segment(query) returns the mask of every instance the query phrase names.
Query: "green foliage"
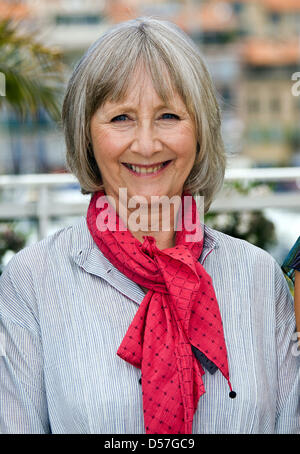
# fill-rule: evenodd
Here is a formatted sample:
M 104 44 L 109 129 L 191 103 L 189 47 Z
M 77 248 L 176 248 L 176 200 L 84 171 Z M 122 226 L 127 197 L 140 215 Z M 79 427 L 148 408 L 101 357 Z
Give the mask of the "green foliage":
M 205 223 L 213 228 L 231 236 L 245 240 L 265 250 L 267 250 L 276 243 L 276 236 L 274 223 L 268 220 L 262 211 L 257 210 L 253 211 L 245 211 L 221 213 L 208 213 L 205 217 Z M 259 197 L 261 193 L 266 193 L 274 191 L 274 184 L 263 184 L 255 182 L 238 181 L 224 183 L 224 191 L 228 198 L 237 194 L 244 196 L 251 195 Z
M 60 117 L 61 107 L 60 105 L 64 88 L 64 77 L 66 69 L 63 63 L 63 57 L 61 53 L 38 42 L 37 33 L 26 31 L 23 22 L 15 22 L 9 19 L 1 19 L 0 24 L 0 71 L 5 77 L 5 96 L 0 96 L 0 108 L 14 113 L 21 121 L 18 127 L 23 124 L 23 120 L 36 119 L 41 109 L 45 111 L 53 121 L 58 121 Z M 26 245 L 26 235 L 18 232 L 14 222 L 0 223 L 0 275 L 3 268 L 3 259 L 7 252 L 16 253 Z
M 3 267 L 3 259 L 7 252 L 15 253 L 19 251 L 25 247 L 26 241 L 26 237 L 23 233 L 17 232 L 16 225 L 13 221 L 9 223 L 0 223 L 0 274 L 2 273 Z
M 62 62 L 62 56 L 60 52 L 49 48 L 39 43 L 36 36 L 26 31 L 20 31 L 22 28 L 22 23 L 12 22 L 14 21 L 6 19 L 0 21 L 0 71 L 5 75 L 6 85 L 6 96 L 0 96 L 0 109 L 4 107 L 8 108 L 24 119 L 29 114 L 34 118 L 41 107 L 43 108 L 55 122 L 60 119 L 60 100 L 63 92 L 64 66 Z
M 232 181 L 226 182 L 225 180 L 224 185 L 224 190 L 228 192 L 241 194 L 242 195 L 250 195 L 256 191 L 262 189 L 266 192 L 266 190 L 270 192 L 275 190 L 275 184 L 272 182 L 268 182 L 268 184 L 265 184 L 260 181 L 261 182 L 253 181 L 255 182 L 243 181 Z
M 275 228 L 273 223 L 265 217 L 263 213 L 259 211 L 247 212 L 234 212 L 225 214 L 207 213 L 205 223 L 213 228 L 231 236 L 245 240 L 265 250 L 266 250 L 276 242 Z

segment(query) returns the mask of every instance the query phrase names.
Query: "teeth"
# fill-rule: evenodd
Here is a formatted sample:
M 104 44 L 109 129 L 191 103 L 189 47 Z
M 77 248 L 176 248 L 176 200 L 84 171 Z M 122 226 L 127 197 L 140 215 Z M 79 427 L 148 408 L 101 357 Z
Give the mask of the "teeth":
M 158 166 L 146 168 L 143 168 L 136 166 L 128 164 L 126 165 L 130 166 L 128 167 L 138 173 L 144 174 L 148 174 L 153 173 L 157 171 L 165 165 L 163 164 L 162 164 Z

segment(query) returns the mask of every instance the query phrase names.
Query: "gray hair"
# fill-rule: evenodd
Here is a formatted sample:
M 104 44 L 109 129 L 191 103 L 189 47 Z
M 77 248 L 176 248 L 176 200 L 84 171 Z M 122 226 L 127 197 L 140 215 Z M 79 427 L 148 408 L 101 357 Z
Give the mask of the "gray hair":
M 148 17 L 143 17 L 115 25 L 102 35 L 88 50 L 76 66 L 68 84 L 62 111 L 62 118 L 67 150 L 66 157 L 68 169 L 78 178 L 82 193 L 87 194 L 103 189 L 101 175 L 93 154 L 90 130 L 90 121 L 97 109 L 107 101 L 118 102 L 125 98 L 130 79 L 139 64 L 143 64 L 151 78 L 155 89 L 164 102 L 172 98 L 172 91 L 176 90 L 181 97 L 189 113 L 195 122 L 198 146 L 194 165 L 184 185 L 184 190 L 188 190 L 191 194 L 204 196 L 205 211 L 207 211 L 216 193 L 221 187 L 223 183 L 226 161 L 223 141 L 221 135 L 221 116 L 214 89 L 210 76 L 196 45 L 180 28 L 170 22 Z M 168 71 L 169 80 L 166 80 L 164 68 Z

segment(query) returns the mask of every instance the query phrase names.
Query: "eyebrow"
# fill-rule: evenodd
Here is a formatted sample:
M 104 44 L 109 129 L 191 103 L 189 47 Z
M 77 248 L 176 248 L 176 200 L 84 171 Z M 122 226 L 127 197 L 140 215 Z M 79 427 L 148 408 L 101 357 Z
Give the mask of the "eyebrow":
M 136 110 L 137 109 L 133 108 L 131 104 L 126 103 L 122 104 L 115 103 L 114 102 L 112 106 L 108 106 L 108 114 L 113 114 L 115 110 L 126 112 L 135 112 Z M 161 103 L 154 106 L 155 111 L 156 110 L 167 109 L 178 111 L 177 112 L 182 114 L 187 111 L 187 109 L 183 110 L 183 109 L 170 104 L 168 105 L 164 103 Z
M 119 109 L 124 110 L 134 110 L 136 109 L 132 107 L 132 105 L 127 103 L 121 104 L 116 103 L 116 104 L 112 106 L 109 110 Z M 169 108 L 173 107 L 171 105 L 167 105 L 163 103 L 156 105 L 153 107 L 157 110 L 164 108 Z

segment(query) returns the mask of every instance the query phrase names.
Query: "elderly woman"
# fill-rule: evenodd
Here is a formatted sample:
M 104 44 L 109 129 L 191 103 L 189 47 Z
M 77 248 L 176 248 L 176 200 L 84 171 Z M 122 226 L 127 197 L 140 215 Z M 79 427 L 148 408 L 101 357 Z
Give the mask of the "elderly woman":
M 167 22 L 146 17 L 117 25 L 107 32 L 91 47 L 75 69 L 68 86 L 63 108 L 63 121 L 66 140 L 68 165 L 80 182 L 82 192 L 92 195 L 86 216 L 77 223 L 18 253 L 8 265 L 0 280 L 0 313 L 2 337 L 5 341 L 5 353 L 2 357 L 0 373 L 1 429 L 2 433 L 81 433 L 146 434 L 299 433 L 299 357 L 293 355 L 295 320 L 291 295 L 280 268 L 267 253 L 247 243 L 203 226 L 196 205 L 196 196 L 202 195 L 206 212 L 223 181 L 225 158 L 220 131 L 220 115 L 211 81 L 197 48 L 181 30 Z

